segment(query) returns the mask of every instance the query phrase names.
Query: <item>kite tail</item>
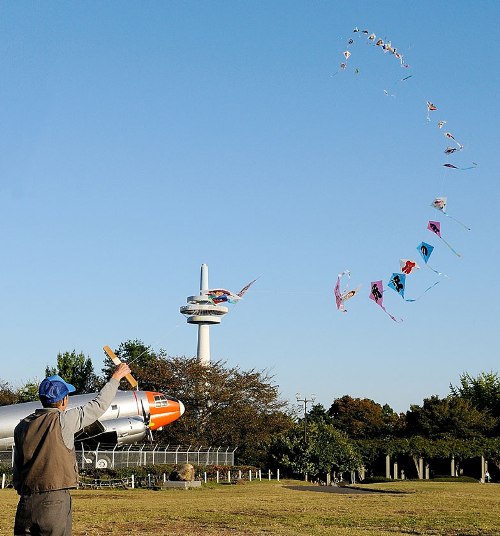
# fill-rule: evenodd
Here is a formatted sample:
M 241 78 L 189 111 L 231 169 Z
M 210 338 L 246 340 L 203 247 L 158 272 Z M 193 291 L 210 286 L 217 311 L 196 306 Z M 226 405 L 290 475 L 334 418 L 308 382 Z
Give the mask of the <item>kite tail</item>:
M 245 293 L 259 278 L 256 278 L 240 290 L 237 295 L 237 297 L 238 295 L 241 299 Z
M 394 322 L 399 323 L 403 322 L 403 319 L 397 319 L 387 311 L 385 307 L 381 305 L 381 308 Z
M 459 257 L 461 257 L 461 254 L 456 251 L 448 242 L 441 237 L 439 237 L 449 248 L 453 253 Z
M 441 282 L 439 281 L 436 282 L 425 290 L 420 296 L 414 299 L 408 299 L 404 301 L 413 302 L 414 302 L 418 300 L 423 297 L 426 293 L 438 284 Z
M 447 278 L 449 278 L 449 276 L 448 275 L 438 271 L 433 268 L 427 264 L 426 263 L 426 267 L 430 269 L 432 271 L 438 275 L 443 276 Z
M 473 162 L 473 165 L 468 167 L 462 168 L 459 169 L 463 170 L 467 170 L 474 169 L 476 168 L 478 164 Z
M 414 299 L 402 298 L 407 302 L 415 302 L 424 296 L 424 294 L 425 294 L 435 286 L 441 282 L 439 281 L 436 282 L 425 290 L 421 295 Z
M 471 228 L 466 225 L 462 222 L 451 216 L 449 214 L 445 212 L 443 212 L 445 215 L 459 224 L 467 230 L 471 231 Z

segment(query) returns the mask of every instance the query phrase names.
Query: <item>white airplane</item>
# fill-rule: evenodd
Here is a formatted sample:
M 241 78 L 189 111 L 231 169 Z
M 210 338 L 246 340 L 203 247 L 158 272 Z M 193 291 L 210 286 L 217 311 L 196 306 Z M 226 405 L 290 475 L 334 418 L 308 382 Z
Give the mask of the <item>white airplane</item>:
M 108 409 L 97 421 L 80 432 L 75 437 L 75 441 L 120 445 L 137 443 L 145 439 L 152 430 L 159 430 L 178 419 L 184 414 L 185 408 L 181 401 L 158 392 L 132 390 L 134 391 L 118 391 Z M 43 406 L 40 402 L 29 402 L 0 407 L 0 448 L 8 448 L 14 446 L 14 428 L 21 420 Z M 96 393 L 70 396 L 68 408 L 82 405 L 96 397 Z

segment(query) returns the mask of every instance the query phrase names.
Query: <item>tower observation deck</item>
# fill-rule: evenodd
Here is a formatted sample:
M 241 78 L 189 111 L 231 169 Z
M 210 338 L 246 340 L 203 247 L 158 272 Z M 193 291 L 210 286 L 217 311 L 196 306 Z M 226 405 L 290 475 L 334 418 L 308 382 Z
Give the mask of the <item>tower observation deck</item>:
M 187 317 L 187 323 L 198 325 L 198 334 L 197 357 L 201 364 L 206 365 L 210 364 L 210 336 L 209 329 L 210 325 L 220 324 L 223 317 L 229 311 L 227 307 L 214 304 L 208 297 L 208 266 L 202 263 L 200 278 L 200 291 L 199 295 L 191 296 L 187 297 L 187 305 L 181 306 L 180 313 Z

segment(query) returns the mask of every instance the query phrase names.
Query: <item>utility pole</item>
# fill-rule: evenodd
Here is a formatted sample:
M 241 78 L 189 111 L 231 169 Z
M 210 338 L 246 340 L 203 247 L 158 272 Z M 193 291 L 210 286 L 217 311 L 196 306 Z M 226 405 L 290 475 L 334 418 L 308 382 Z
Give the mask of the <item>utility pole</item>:
M 304 407 L 304 447 L 308 446 L 307 445 L 307 404 L 310 402 L 314 403 L 315 399 L 316 399 L 316 395 L 312 394 L 309 399 L 307 397 L 301 398 L 301 397 L 300 393 L 296 393 L 296 399 L 298 403 L 303 403 Z

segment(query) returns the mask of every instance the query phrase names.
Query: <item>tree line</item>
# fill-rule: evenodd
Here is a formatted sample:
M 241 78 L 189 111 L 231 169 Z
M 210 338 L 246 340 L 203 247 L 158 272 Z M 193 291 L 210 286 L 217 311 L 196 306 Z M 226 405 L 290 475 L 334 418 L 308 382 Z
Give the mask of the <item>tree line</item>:
M 450 393 L 444 398 L 434 395 L 424 399 L 421 405 L 414 404 L 405 412 L 398 414 L 388 405 L 365 398 L 354 398 L 347 395 L 334 399 L 328 409 L 316 403 L 306 415 L 300 415 L 281 398 L 273 377 L 268 371 L 242 370 L 219 361 L 207 367 L 190 357 L 169 357 L 164 350 L 156 351 L 139 340 L 129 340 L 120 344 L 115 353 L 130 365 L 141 389 L 164 392 L 181 400 L 186 408 L 185 416 L 155 434 L 154 441 L 169 445 L 225 446 L 237 449 L 236 454 L 239 463 L 275 467 L 292 474 L 318 474 L 336 471 L 349 471 L 372 465 L 377 457 L 383 454 L 475 456 L 485 454 L 500 467 L 500 376 L 494 372 L 482 372 L 475 378 L 467 373 L 461 374 L 459 385 L 450 385 Z M 57 354 L 55 366 L 46 365 L 45 376 L 58 373 L 81 393 L 93 392 L 100 389 L 115 367 L 108 360 L 100 374 L 96 374 L 90 357 L 74 351 Z M 31 380 L 17 390 L 0 379 L 0 405 L 37 400 L 38 380 Z

